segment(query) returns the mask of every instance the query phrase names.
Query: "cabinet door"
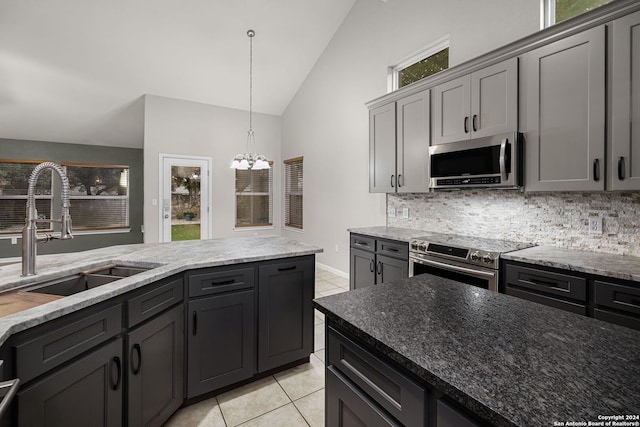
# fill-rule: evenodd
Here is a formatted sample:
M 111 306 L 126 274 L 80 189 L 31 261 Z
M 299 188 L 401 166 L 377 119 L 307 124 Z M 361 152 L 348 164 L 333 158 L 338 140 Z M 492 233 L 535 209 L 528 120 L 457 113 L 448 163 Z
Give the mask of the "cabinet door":
M 461 77 L 437 86 L 433 89 L 434 93 L 434 134 L 433 145 L 459 141 L 470 138 L 471 125 L 470 120 L 471 84 L 470 75 Z
M 258 372 L 262 372 L 308 357 L 313 349 L 313 314 L 312 301 L 314 293 L 314 261 L 309 259 L 304 259 L 259 266 L 258 297 Z
M 380 284 L 403 279 L 408 277 L 408 260 L 402 260 L 381 255 L 377 255 L 376 273 L 377 272 L 376 284 Z
M 426 90 L 397 101 L 397 191 L 410 193 L 415 192 L 427 192 L 429 183 L 428 162 L 428 151 L 430 136 L 430 91 Z
M 471 115 L 470 124 L 472 137 L 481 137 L 516 131 L 518 127 L 518 57 L 504 61 L 471 74 Z
M 399 426 L 401 425 L 380 408 L 365 394 L 357 387 L 339 373 L 333 366 L 329 366 L 326 370 L 326 396 L 325 400 L 326 408 L 326 426 L 347 427 L 384 426 Z
M 610 188 L 614 190 L 640 190 L 640 11 L 615 20 L 613 24 L 613 55 L 611 64 L 612 68 L 612 122 L 611 157 L 609 166 Z
M 527 93 L 526 175 L 525 190 L 530 191 L 575 191 L 604 190 L 605 104 L 605 27 L 600 26 L 566 38 L 527 53 L 523 56 L 527 69 Z
M 188 323 L 187 340 L 188 344 L 187 375 L 187 397 L 191 398 L 206 393 L 251 377 L 254 372 L 255 337 L 254 316 L 254 290 L 229 293 L 190 301 L 188 305 Z
M 438 399 L 437 404 L 437 416 L 436 427 L 478 427 L 481 425 L 464 414 L 451 405 L 441 399 Z
M 121 426 L 123 422 L 122 412 L 123 382 L 122 339 L 118 339 L 102 347 L 73 362 L 65 367 L 56 371 L 18 393 L 18 426 L 64 427 L 75 426 Z
M 350 251 L 350 290 L 368 287 L 375 284 L 376 277 L 375 254 L 371 252 L 364 251 L 359 249 L 351 248 Z
M 182 304 L 173 309 L 149 321 L 127 334 L 127 351 L 128 361 L 127 365 L 128 391 L 128 426 L 161 426 L 181 405 L 183 400 L 184 370 L 183 356 L 184 352 L 184 310 Z
M 369 166 L 369 192 L 374 193 L 379 192 L 383 193 L 396 192 L 396 104 L 394 102 L 387 105 L 374 109 L 369 112 L 369 137 L 370 141 Z

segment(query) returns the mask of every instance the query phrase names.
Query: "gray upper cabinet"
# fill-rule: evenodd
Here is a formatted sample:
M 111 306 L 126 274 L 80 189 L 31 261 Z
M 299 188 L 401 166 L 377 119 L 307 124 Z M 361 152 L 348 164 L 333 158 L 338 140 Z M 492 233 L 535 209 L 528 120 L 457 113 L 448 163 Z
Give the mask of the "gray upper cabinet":
M 522 56 L 527 71 L 526 104 L 527 128 L 525 144 L 526 154 L 526 172 L 525 190 L 530 191 L 577 191 L 604 190 L 605 106 L 605 27 L 602 25 L 533 50 Z
M 459 141 L 470 138 L 488 136 L 517 130 L 518 124 L 518 58 L 512 58 L 434 87 L 434 145 Z
M 430 91 L 426 90 L 407 97 L 397 102 L 397 176 L 396 191 L 401 192 L 428 192 L 429 177 L 428 170 L 428 152 L 430 128 L 429 124 L 430 110 Z
M 374 109 L 369 112 L 369 131 L 370 147 L 369 172 L 370 192 L 373 193 L 379 192 L 384 193 L 395 192 L 396 144 L 396 103 L 393 102 L 378 108 Z
M 640 190 L 640 11 L 613 21 L 613 49 L 611 66 L 612 72 L 611 86 L 612 98 L 612 121 L 609 172 L 609 188 L 613 190 Z
M 429 123 L 430 107 L 430 90 L 425 90 L 374 109 L 370 110 L 370 161 L 369 165 L 370 183 L 370 192 L 428 192 L 428 152 L 430 129 Z

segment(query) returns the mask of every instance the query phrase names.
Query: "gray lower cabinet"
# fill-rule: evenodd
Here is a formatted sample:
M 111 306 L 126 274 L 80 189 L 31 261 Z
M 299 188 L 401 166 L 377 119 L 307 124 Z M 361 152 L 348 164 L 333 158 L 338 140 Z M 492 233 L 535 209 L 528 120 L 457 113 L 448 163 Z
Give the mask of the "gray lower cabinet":
M 526 170 L 525 191 L 586 191 L 605 190 L 605 65 L 606 59 L 605 44 L 605 26 L 601 25 L 528 52 L 522 57 L 527 76 L 525 80 L 526 90 Z
M 295 361 L 308 357 L 313 350 L 313 308 L 315 264 L 312 258 L 285 260 L 263 264 L 258 267 L 258 358 L 257 362 L 258 372 L 264 372 Z
M 18 420 L 17 425 L 27 427 L 37 426 L 52 427 L 85 426 L 121 426 L 123 411 L 124 367 L 122 353 L 122 339 L 120 338 L 91 352 L 20 391 L 17 396 Z
M 350 290 L 357 289 L 402 279 L 408 277 L 408 243 L 378 238 L 352 233 L 350 239 Z
M 254 375 L 254 340 L 254 290 L 250 289 L 237 292 L 226 293 L 189 301 L 188 306 L 188 360 L 187 399 L 239 382 Z
M 182 404 L 184 388 L 184 309 L 182 304 L 145 323 L 126 334 L 127 376 L 127 414 L 129 426 L 162 426 Z
M 640 12 L 636 12 L 613 21 L 611 76 L 610 80 L 612 97 L 611 106 L 612 119 L 609 170 L 608 175 L 610 184 L 608 187 L 613 190 L 640 190 L 640 36 Z
M 602 277 L 586 273 L 558 269 L 511 261 L 504 261 L 501 266 L 501 292 L 524 299 L 552 307 L 613 323 L 634 329 L 640 330 L 640 283 L 626 280 Z

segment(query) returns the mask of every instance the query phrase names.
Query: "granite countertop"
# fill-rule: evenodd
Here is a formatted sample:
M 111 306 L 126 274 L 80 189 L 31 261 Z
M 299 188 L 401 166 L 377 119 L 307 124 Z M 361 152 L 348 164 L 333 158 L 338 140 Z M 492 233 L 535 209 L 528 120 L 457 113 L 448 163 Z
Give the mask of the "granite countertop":
M 422 275 L 400 281 L 315 299 L 316 307 L 348 333 L 382 353 L 429 385 L 437 388 L 495 426 L 551 426 L 556 421 L 598 421 L 598 415 L 617 415 L 640 414 L 640 332 L 615 325 L 429 275 Z
M 374 226 L 372 227 L 367 227 L 349 228 L 347 231 L 354 233 L 376 237 L 405 242 L 409 243 L 412 238 L 422 237 L 433 234 L 435 233 L 431 232 L 406 228 L 379 226 Z
M 547 267 L 551 267 L 621 279 L 640 282 L 640 257 L 593 252 L 546 246 L 537 246 L 504 254 L 500 257 L 505 260 L 518 261 Z
M 12 334 L 122 294 L 183 271 L 193 269 L 308 255 L 322 252 L 321 248 L 279 236 L 251 236 L 165 243 L 124 245 L 104 248 L 81 252 L 38 256 L 37 261 L 38 276 L 21 277 L 21 263 L 0 266 L 0 292 L 19 288 L 32 283 L 56 279 L 108 264 L 115 264 L 133 267 L 151 268 L 150 270 L 104 285 L 0 318 L 0 345 Z

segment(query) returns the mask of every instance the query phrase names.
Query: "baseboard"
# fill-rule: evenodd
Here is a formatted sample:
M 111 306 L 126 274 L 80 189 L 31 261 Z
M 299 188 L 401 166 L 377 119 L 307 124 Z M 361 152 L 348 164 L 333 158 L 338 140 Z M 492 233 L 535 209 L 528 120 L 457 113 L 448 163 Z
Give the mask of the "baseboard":
M 349 278 L 349 274 L 342 271 L 318 262 L 316 262 L 316 266 L 321 269 L 326 270 L 339 276 L 347 279 Z

